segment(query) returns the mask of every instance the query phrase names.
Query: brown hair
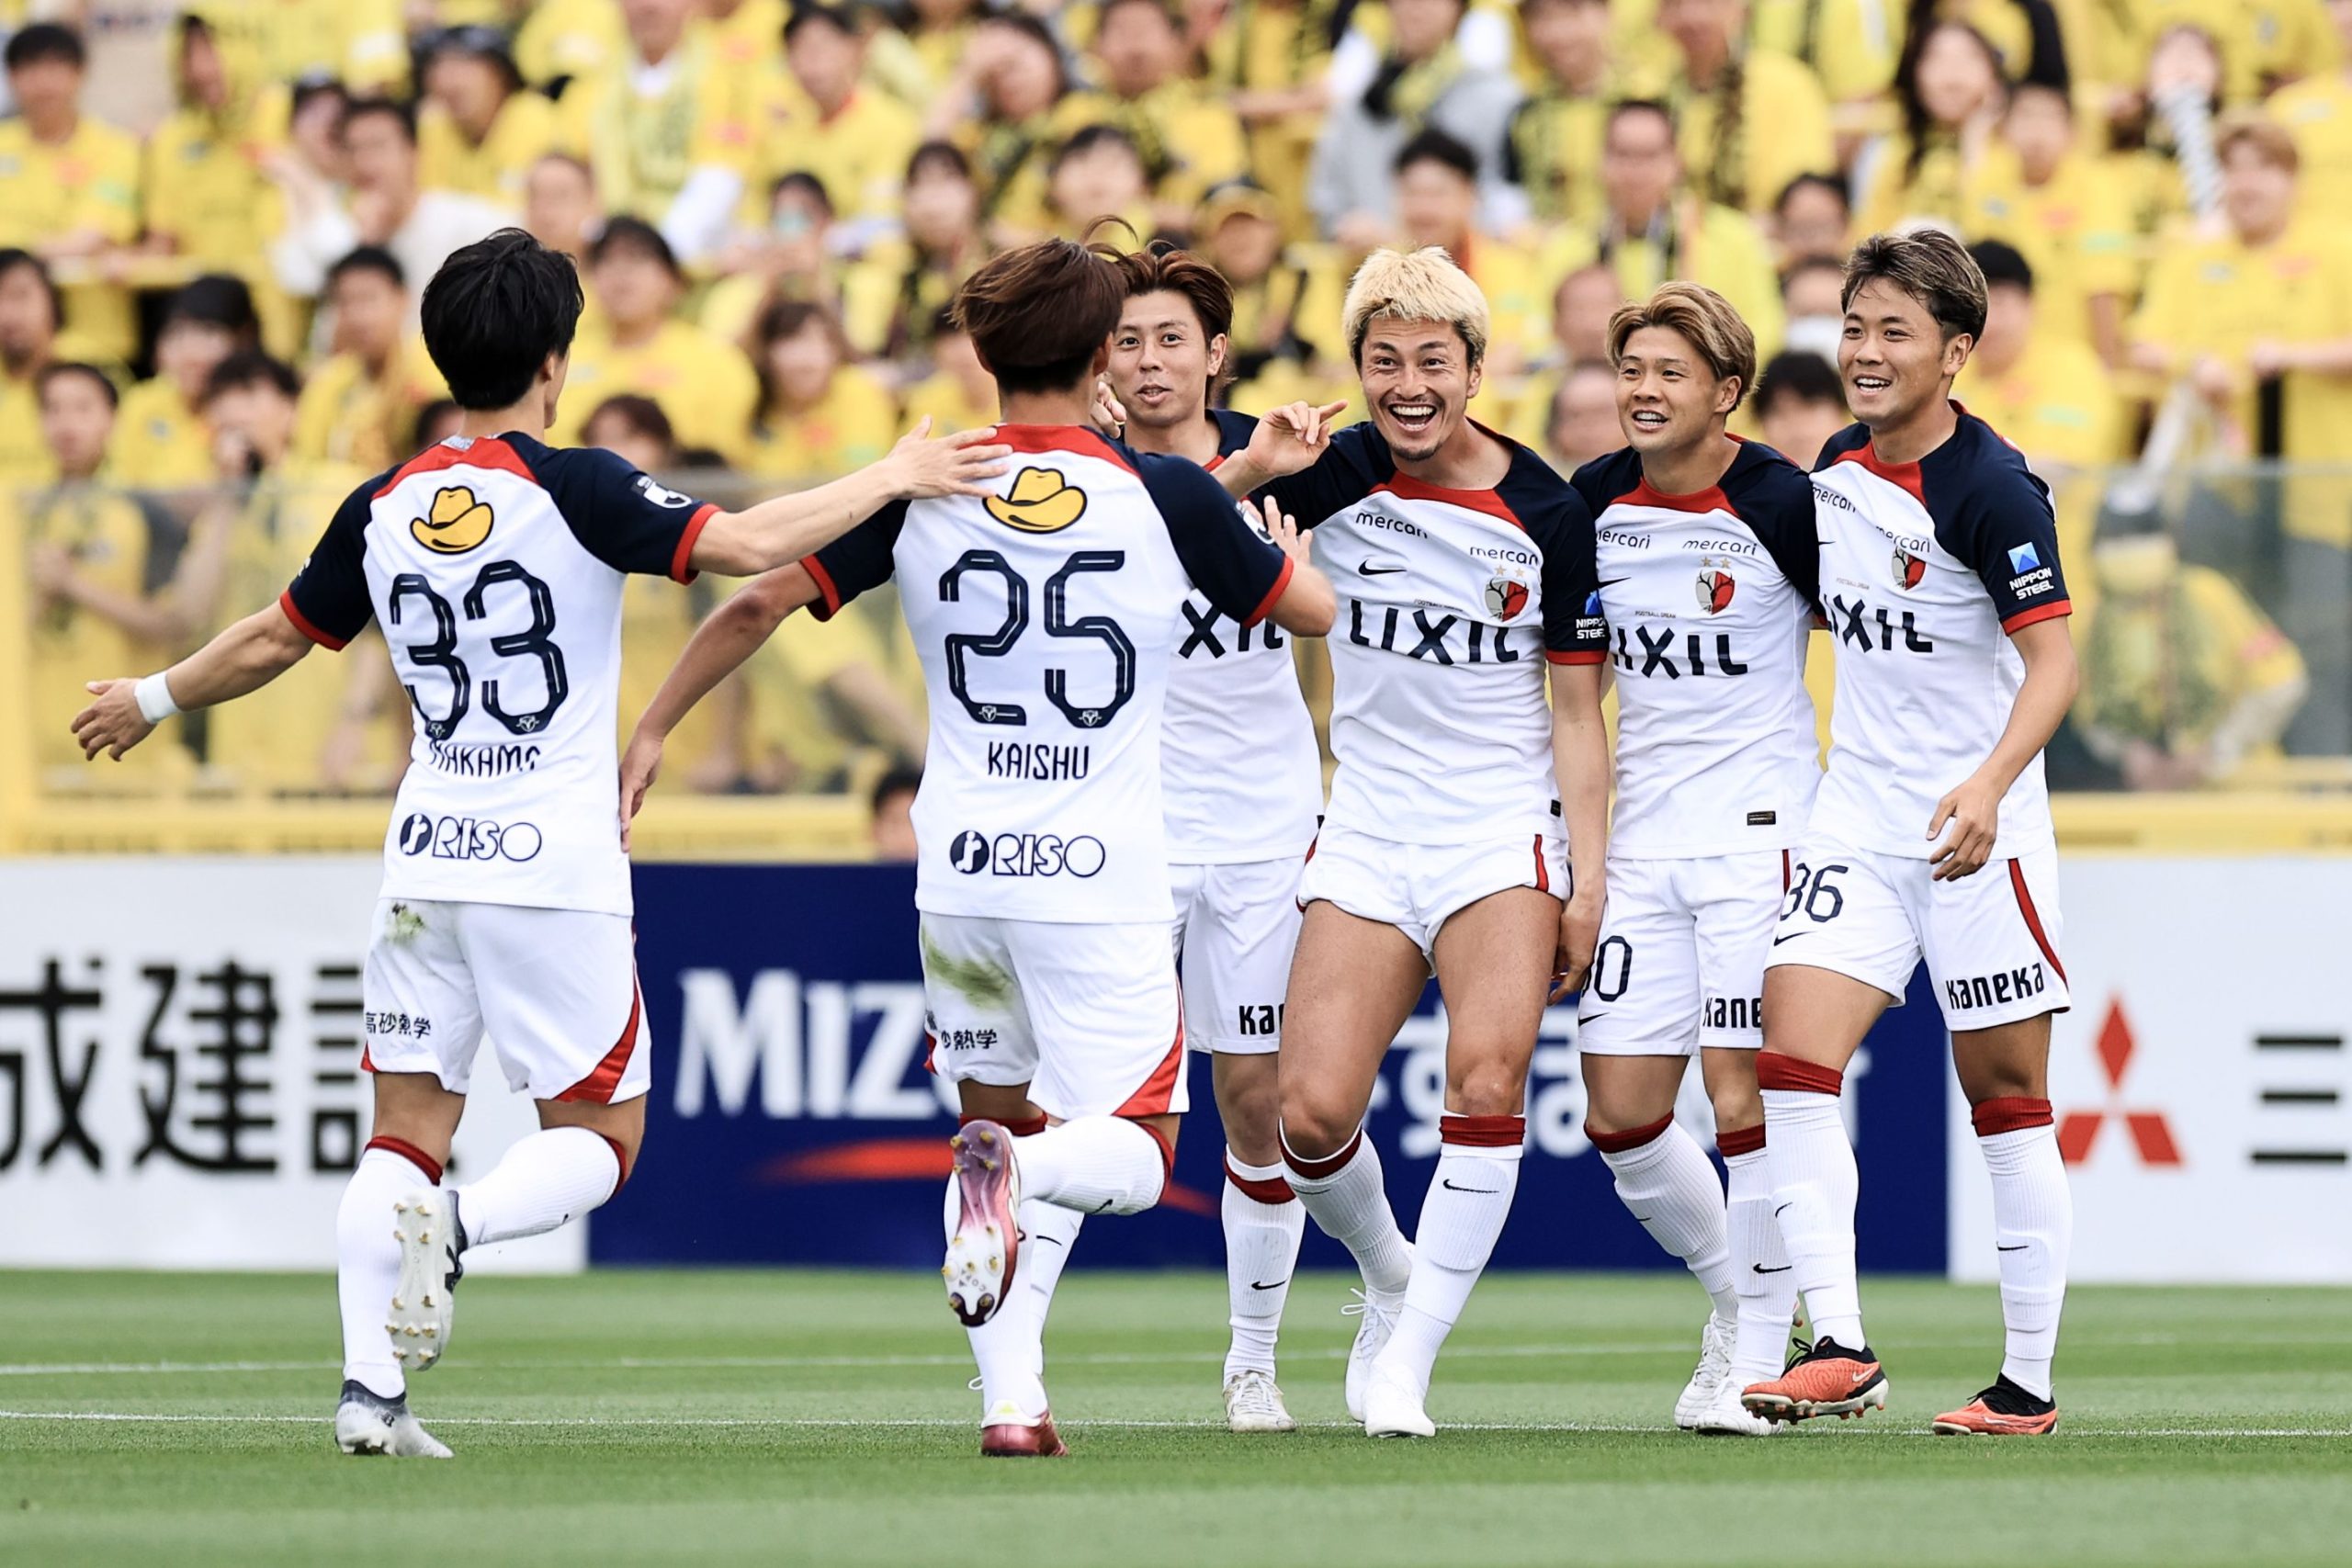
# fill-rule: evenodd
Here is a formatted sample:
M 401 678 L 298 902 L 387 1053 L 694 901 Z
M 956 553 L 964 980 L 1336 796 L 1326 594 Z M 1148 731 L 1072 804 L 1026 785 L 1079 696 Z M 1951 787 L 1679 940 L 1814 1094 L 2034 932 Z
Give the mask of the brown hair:
M 1005 393 L 1064 392 L 1082 383 L 1116 323 L 1126 294 L 1122 254 L 1110 247 L 1051 239 L 1002 253 L 983 265 L 959 289 L 954 306 L 957 324 L 973 338 L 975 350 Z
M 1753 388 L 1756 378 L 1756 347 L 1752 331 L 1736 310 L 1724 297 L 1700 285 L 1678 280 L 1660 285 L 1645 301 L 1623 303 L 1611 315 L 1607 333 L 1608 352 L 1612 364 L 1622 357 L 1631 335 L 1643 329 L 1655 328 L 1675 332 L 1690 344 L 1718 380 L 1736 379 L 1739 389 L 1732 408 Z
M 2216 156 L 2225 160 L 2239 145 L 2248 146 L 2269 165 L 2293 175 L 2300 171 L 2300 152 L 2290 132 L 2275 120 L 2256 110 L 2233 110 L 2222 117 L 2213 132 Z
M 1855 248 L 1845 267 L 1840 310 L 1849 310 L 1860 288 L 1872 280 L 1884 279 L 1925 309 L 1949 336 L 1964 333 L 1975 338 L 1982 335 L 1987 312 L 1987 287 L 1980 267 L 1958 239 L 1942 230 L 1924 228 L 1906 231 L 1874 234 Z

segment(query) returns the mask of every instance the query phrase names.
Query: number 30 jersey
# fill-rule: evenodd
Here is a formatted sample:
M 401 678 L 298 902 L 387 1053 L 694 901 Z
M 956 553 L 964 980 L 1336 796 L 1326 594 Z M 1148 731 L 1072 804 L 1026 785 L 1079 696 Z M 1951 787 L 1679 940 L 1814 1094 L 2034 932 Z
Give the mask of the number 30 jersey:
M 929 758 L 912 813 L 919 846 L 917 907 L 927 913 L 1071 923 L 1164 922 L 1173 918 L 1163 813 L 1160 739 L 1169 670 L 1188 592 L 1195 586 L 1214 608 L 1252 627 L 1272 608 L 1291 576 L 1291 560 L 1246 524 L 1238 505 L 1204 469 L 1182 458 L 1136 453 L 1081 427 L 1000 424 L 996 439 L 1013 447 L 1012 471 L 992 494 L 895 504 L 804 562 L 821 592 L 811 613 L 827 619 L 846 602 L 896 576 L 904 615 L 924 667 L 930 708 Z
M 688 580 L 692 544 L 717 507 L 689 501 L 601 449 L 557 449 L 512 433 L 496 438 L 451 438 L 353 491 L 280 601 L 287 616 L 311 639 L 336 650 L 377 619 L 414 712 L 414 740 L 387 836 L 384 896 L 628 914 L 633 908 L 628 863 L 619 842 L 616 738 L 623 577 L 635 572 Z

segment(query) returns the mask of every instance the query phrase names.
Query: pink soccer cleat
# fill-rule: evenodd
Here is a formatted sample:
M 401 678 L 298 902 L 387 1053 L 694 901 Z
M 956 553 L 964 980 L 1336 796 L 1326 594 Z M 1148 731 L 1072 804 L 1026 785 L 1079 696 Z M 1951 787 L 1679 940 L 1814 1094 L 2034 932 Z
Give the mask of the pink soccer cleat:
M 966 1124 L 950 1141 L 960 1206 L 956 1227 L 949 1238 L 943 1270 L 950 1307 L 967 1328 L 989 1323 L 1007 1299 L 1015 1276 L 1019 1239 L 1015 1215 L 1019 1201 L 1019 1178 L 1012 1154 L 1012 1137 L 1007 1128 L 994 1121 L 979 1120 Z

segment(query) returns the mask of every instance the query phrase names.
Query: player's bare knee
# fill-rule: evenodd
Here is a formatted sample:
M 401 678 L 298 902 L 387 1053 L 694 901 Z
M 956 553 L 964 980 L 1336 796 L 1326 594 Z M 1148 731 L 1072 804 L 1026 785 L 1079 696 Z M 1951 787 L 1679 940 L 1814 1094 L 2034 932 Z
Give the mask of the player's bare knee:
M 1709 1083 L 1707 1089 L 1717 1131 L 1733 1131 L 1761 1125 L 1763 1119 L 1761 1093 L 1751 1074 L 1745 1078 Z
M 1519 1115 L 1523 1111 L 1525 1094 L 1525 1069 L 1508 1063 L 1489 1060 L 1455 1066 L 1449 1063 L 1446 1107 L 1454 1114 L 1469 1116 Z
M 1308 1160 L 1325 1159 L 1339 1152 L 1357 1132 L 1363 1115 L 1360 1108 L 1340 1106 L 1332 1097 L 1286 1084 L 1282 1096 L 1278 1134 L 1281 1145 L 1292 1155 Z

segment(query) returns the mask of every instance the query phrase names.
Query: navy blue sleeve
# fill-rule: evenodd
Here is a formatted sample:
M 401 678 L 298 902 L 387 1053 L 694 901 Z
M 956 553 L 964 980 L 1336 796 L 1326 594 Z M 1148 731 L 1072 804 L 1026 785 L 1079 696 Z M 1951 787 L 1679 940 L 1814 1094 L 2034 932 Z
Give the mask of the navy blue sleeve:
M 718 507 L 671 491 L 616 455 L 597 447 L 551 450 L 533 467 L 580 544 L 605 565 L 624 573 L 665 576 L 683 583 L 695 576 L 689 564 L 694 543 Z
M 338 652 L 374 618 L 364 563 L 366 537 L 374 495 L 389 476 L 373 479 L 353 491 L 337 509 L 313 549 L 280 598 L 280 607 L 296 627 L 320 645 Z
M 1271 494 L 1303 530 L 1312 529 L 1363 498 L 1393 474 L 1394 467 L 1384 444 L 1368 423 L 1342 429 L 1331 437 L 1323 455 L 1302 472 L 1273 480 L 1257 493 Z
M 2046 485 L 2028 470 L 2020 456 L 1988 434 L 1986 444 L 1998 455 L 1969 466 L 1966 486 L 1951 507 L 1932 507 L 1939 544 L 1979 575 L 2005 630 L 2011 635 L 2032 623 L 2072 613 L 2059 558 L 2052 506 Z
M 1210 410 L 1210 417 L 1218 433 L 1218 451 L 1220 457 L 1229 456 L 1245 448 L 1259 422 L 1257 417 L 1227 409 Z
M 1628 450 L 1620 450 L 1592 460 L 1578 468 L 1568 481 L 1596 521 L 1611 503 L 1635 490 L 1642 476 L 1638 456 Z
M 815 581 L 821 597 L 808 607 L 810 615 L 820 621 L 831 619 L 845 604 L 890 580 L 894 573 L 894 547 L 904 526 L 910 503 L 902 499 L 889 503 L 865 522 L 800 562 Z
M 1600 604 L 1594 512 L 1582 494 L 1533 453 L 1521 446 L 1498 494 L 1520 521 L 1541 555 L 1542 616 L 1547 660 L 1558 664 L 1600 663 L 1607 657 L 1608 626 Z
M 1814 489 L 1808 475 L 1772 449 L 1750 443 L 1746 448 L 1727 496 L 1783 576 L 1815 611 L 1819 612 L 1819 547 Z
M 1188 578 L 1215 608 L 1247 627 L 1265 618 L 1286 588 L 1295 566 L 1292 559 L 1249 524 L 1241 507 L 1206 470 L 1182 457 L 1133 453 L 1136 471 L 1159 512 Z

